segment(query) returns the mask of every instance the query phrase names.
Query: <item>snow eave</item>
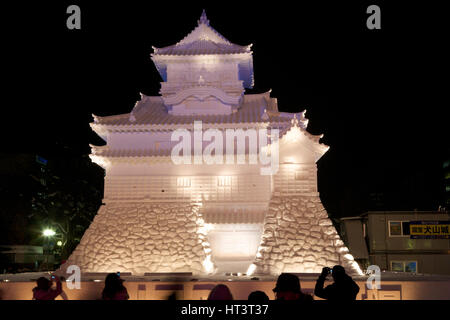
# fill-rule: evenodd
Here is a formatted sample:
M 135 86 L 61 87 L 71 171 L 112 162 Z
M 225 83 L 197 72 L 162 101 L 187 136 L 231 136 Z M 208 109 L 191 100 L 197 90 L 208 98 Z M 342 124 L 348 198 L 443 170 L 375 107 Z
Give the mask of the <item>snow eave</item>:
M 294 122 L 286 132 L 284 132 L 280 138 L 280 142 L 287 145 L 299 143 L 305 147 L 304 140 L 298 139 L 294 137 L 289 139 L 292 141 L 287 141 L 287 137 L 289 133 L 295 128 L 297 128 L 301 135 L 307 138 L 306 140 L 308 143 L 307 148 L 316 154 L 317 162 L 320 158 L 320 157 L 328 151 L 330 147 L 324 144 L 319 142 L 324 135 L 323 134 L 319 135 L 313 135 L 306 131 L 306 129 L 298 125 L 298 122 Z
M 192 129 L 190 128 L 186 128 L 186 124 L 123 124 L 119 125 L 115 124 L 100 124 L 90 123 L 91 127 L 97 134 L 102 135 L 106 135 L 107 133 L 120 131 L 127 132 L 146 132 L 166 130 L 169 131 L 177 129 Z M 210 123 L 206 122 L 202 123 L 203 128 L 225 129 L 242 128 L 256 127 L 257 128 L 266 128 L 271 125 L 286 125 L 289 121 L 277 121 L 267 122 L 261 121 L 259 122 L 244 122 L 236 123 L 232 122 L 222 123 Z M 188 125 L 193 128 L 193 123 Z
M 92 130 L 100 137 L 106 142 L 107 141 L 107 137 L 108 131 L 104 126 L 98 123 L 97 123 L 94 122 L 89 124 Z
M 253 51 L 246 51 L 248 52 L 230 53 L 214 53 L 206 54 L 208 53 L 194 54 L 162 54 L 154 53 L 150 54 L 151 59 L 155 62 L 158 60 L 158 62 L 173 61 L 178 61 L 186 59 L 192 60 L 189 58 L 199 57 L 197 58 L 202 59 L 206 57 L 211 58 L 216 58 L 220 59 L 221 57 L 228 59 L 230 58 L 241 59 L 244 57 L 248 59 L 252 57 Z

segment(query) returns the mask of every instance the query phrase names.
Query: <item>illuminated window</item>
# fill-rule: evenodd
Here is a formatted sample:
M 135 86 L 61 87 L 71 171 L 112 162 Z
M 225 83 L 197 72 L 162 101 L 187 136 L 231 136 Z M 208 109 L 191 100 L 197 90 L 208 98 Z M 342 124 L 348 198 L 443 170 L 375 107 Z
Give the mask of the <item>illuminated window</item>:
M 391 271 L 399 272 L 403 272 L 404 268 L 404 266 L 403 262 L 395 261 L 391 261 Z
M 177 187 L 190 187 L 191 185 L 191 179 L 187 177 L 178 177 L 177 180 Z
M 391 271 L 400 272 L 417 273 L 417 261 L 392 261 L 390 262 L 391 266 Z
M 417 262 L 415 261 L 408 261 L 404 263 L 405 265 L 405 272 L 407 272 L 416 273 L 417 271 Z
M 231 186 L 232 178 L 231 176 L 219 176 L 218 179 L 218 186 L 220 187 Z
M 402 235 L 401 228 L 401 222 L 399 221 L 389 221 L 389 236 L 400 236 Z

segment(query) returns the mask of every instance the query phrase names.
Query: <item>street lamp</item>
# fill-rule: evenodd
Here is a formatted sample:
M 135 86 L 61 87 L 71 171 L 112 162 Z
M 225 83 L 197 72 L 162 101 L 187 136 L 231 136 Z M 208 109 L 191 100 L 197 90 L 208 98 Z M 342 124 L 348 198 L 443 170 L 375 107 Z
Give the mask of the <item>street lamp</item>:
M 49 246 L 49 238 L 54 236 L 56 233 L 54 230 L 50 229 L 45 229 L 43 230 L 43 234 L 44 236 L 46 241 L 45 242 L 44 250 L 46 251 L 45 257 L 46 259 L 46 265 L 48 271 L 48 264 Z
M 46 229 L 43 231 L 43 235 L 46 237 L 50 237 L 55 235 L 57 233 L 53 230 L 49 229 Z

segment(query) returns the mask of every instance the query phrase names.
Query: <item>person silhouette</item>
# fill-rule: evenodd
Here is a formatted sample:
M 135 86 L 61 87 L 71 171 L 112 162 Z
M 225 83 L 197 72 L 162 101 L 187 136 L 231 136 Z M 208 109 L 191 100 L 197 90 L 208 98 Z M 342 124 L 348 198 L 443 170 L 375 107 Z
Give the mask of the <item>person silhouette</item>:
M 276 300 L 295 300 L 305 302 L 309 302 L 313 300 L 313 298 L 311 295 L 303 293 L 301 289 L 300 281 L 297 275 L 286 273 L 281 273 L 277 280 L 276 286 L 273 290 L 276 296 Z
M 322 272 L 317 280 L 315 287 L 314 294 L 320 298 L 332 301 L 350 301 L 355 300 L 358 293 L 360 289 L 356 283 L 350 276 L 346 274 L 345 269 L 339 265 L 335 265 L 332 270 L 328 267 L 323 267 Z M 324 288 L 324 283 L 327 276 L 330 272 L 333 278 L 334 283 Z
M 250 293 L 248 297 L 248 301 L 254 302 L 257 303 L 266 303 L 270 300 L 266 293 L 262 291 L 254 291 Z
M 126 288 L 123 284 L 124 280 L 120 278 L 119 274 L 115 273 L 111 273 L 106 276 L 105 282 L 105 286 L 102 292 L 102 300 L 128 300 L 129 296 Z
M 227 286 L 223 284 L 218 284 L 212 289 L 208 297 L 208 300 L 233 300 L 233 296 L 232 296 L 231 292 Z
M 33 300 L 53 300 L 59 295 L 62 293 L 62 285 L 60 280 L 58 276 L 54 275 L 52 275 L 50 280 L 44 277 L 41 277 L 36 280 L 37 285 L 36 287 L 32 289 L 33 295 Z M 56 281 L 56 289 L 52 289 L 53 282 L 52 280 Z

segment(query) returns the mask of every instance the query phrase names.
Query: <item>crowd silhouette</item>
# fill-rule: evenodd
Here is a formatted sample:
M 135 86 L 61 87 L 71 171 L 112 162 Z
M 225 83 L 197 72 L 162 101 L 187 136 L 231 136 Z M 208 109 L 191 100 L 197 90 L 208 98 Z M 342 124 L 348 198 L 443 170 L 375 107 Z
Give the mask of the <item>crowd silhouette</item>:
M 342 266 L 337 265 L 332 268 L 324 267 L 316 282 L 314 290 L 314 296 L 327 300 L 334 301 L 351 301 L 355 300 L 359 291 L 359 287 L 356 283 L 346 272 Z M 281 273 L 278 278 L 274 290 L 275 300 L 297 301 L 305 304 L 314 300 L 312 295 L 302 291 L 299 276 L 289 273 Z M 53 300 L 61 295 L 63 299 L 67 299 L 62 289 L 61 279 L 55 275 L 51 275 L 50 279 L 41 276 L 36 282 L 37 286 L 32 289 L 34 300 Z M 120 277 L 120 273 L 109 273 L 105 279 L 105 285 L 101 295 L 101 300 L 127 300 L 130 298 L 127 290 L 123 284 L 124 280 Z M 218 284 L 209 293 L 208 300 L 233 300 L 233 295 L 227 285 L 223 284 Z M 266 303 L 270 300 L 267 294 L 262 291 L 252 291 L 248 297 L 248 301 L 261 304 Z M 326 280 L 329 275 L 333 278 L 333 283 L 325 287 L 324 286 Z M 171 294 L 168 299 L 171 300 L 176 300 L 176 294 Z M 56 289 L 52 288 L 55 281 Z

